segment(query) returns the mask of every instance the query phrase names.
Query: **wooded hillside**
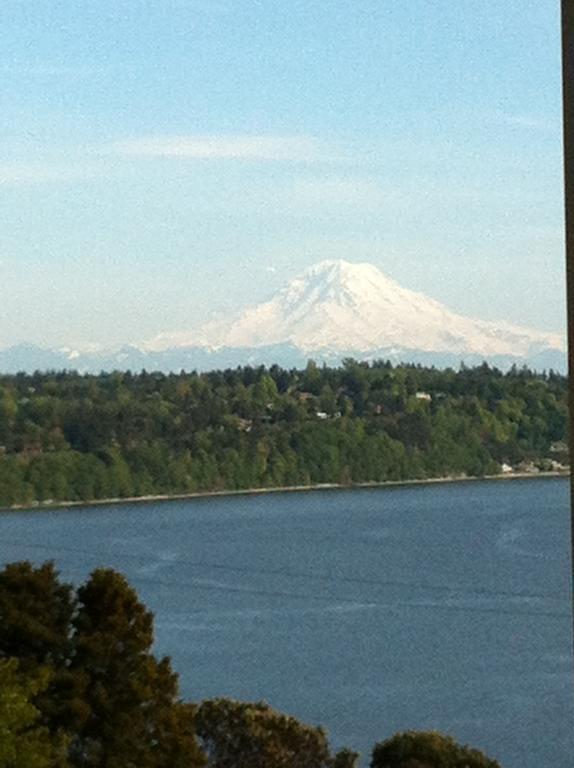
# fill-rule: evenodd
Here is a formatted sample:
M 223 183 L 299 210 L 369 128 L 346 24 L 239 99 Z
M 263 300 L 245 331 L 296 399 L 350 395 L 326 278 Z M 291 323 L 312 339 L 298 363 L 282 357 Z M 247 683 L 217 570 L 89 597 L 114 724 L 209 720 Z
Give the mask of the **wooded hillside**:
M 502 464 L 517 468 L 526 460 L 546 469 L 566 461 L 567 421 L 567 380 L 556 373 L 539 375 L 522 368 L 503 373 L 486 365 L 457 371 L 347 360 L 340 368 L 319 367 L 310 361 L 305 370 L 257 367 L 198 374 L 121 373 L 84 375 L 72 372 L 24 374 L 0 377 L 0 506 L 64 500 L 77 500 L 324 483 L 355 483 L 460 475 L 480 476 L 500 471 Z

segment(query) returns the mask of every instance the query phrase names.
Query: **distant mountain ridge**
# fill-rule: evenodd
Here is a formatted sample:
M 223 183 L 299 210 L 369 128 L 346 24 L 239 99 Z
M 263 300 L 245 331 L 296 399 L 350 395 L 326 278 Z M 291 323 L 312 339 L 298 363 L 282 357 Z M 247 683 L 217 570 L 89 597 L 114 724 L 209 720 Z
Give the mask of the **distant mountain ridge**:
M 17 370 L 75 368 L 82 371 L 93 371 L 117 369 L 176 371 L 278 363 L 285 366 L 301 366 L 310 357 L 333 364 L 348 356 L 364 359 L 388 358 L 396 362 L 418 362 L 441 366 L 479 363 L 485 360 L 503 368 L 516 364 L 542 369 L 566 370 L 565 340 L 559 335 L 508 324 L 470 318 L 454 312 L 431 298 L 403 287 L 371 264 L 356 264 L 341 260 L 319 262 L 293 279 L 270 300 L 239 311 L 235 318 L 209 322 L 193 331 L 159 335 L 139 345 L 131 345 L 112 351 L 82 353 L 69 350 L 43 350 L 26 344 L 0 352 L 0 371 L 13 372 Z

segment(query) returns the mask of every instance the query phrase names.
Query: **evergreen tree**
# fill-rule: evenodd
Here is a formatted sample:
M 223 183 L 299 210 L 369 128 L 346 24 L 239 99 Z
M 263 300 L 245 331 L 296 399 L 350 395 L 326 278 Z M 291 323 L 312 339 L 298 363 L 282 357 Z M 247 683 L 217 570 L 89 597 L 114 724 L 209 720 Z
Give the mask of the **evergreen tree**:
M 47 670 L 34 674 L 24 674 L 20 669 L 16 659 L 5 659 L 0 661 L 0 768 L 66 768 L 66 741 L 61 735 L 55 736 L 41 722 L 41 713 L 33 702 L 34 698 L 48 687 L 49 675 Z
M 85 679 L 85 701 L 89 711 L 73 741 L 71 755 L 74 765 L 92 768 L 167 768 L 172 765 L 202 766 L 202 757 L 192 734 L 190 721 L 186 726 L 178 700 L 177 679 L 167 658 L 157 661 L 150 652 L 153 642 L 153 618 L 124 578 L 113 570 L 99 569 L 93 573 L 87 583 L 78 590 L 79 606 L 74 622 L 75 653 L 70 667 Z
M 57 573 L 52 562 L 48 562 L 35 569 L 29 562 L 17 562 L 6 566 L 0 573 L 0 657 L 18 657 L 23 667 L 49 665 L 57 668 L 63 666 L 70 653 L 70 625 L 77 604 L 71 586 L 59 582 Z

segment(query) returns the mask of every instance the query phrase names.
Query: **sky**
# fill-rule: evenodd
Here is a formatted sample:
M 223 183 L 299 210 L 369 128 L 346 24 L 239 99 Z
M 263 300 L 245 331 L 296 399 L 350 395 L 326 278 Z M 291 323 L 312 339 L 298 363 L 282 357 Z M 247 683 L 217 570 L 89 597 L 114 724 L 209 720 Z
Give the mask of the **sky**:
M 266 299 L 300 271 L 324 258 L 371 262 L 406 287 L 423 292 L 461 313 L 561 332 L 565 329 L 559 0 L 146 0 L 2 0 L 0 7 L 0 348 L 24 342 L 53 346 L 116 345 L 148 339 L 161 332 L 186 331 L 208 319 Z

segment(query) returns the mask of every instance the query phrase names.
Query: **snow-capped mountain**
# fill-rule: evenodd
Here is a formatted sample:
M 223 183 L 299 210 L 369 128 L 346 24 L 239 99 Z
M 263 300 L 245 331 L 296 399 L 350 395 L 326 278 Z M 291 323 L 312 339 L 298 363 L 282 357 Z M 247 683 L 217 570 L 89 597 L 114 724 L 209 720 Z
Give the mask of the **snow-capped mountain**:
M 200 346 L 215 349 L 222 347 L 254 348 L 273 345 L 290 344 L 306 353 L 346 351 L 365 353 L 381 349 L 410 350 L 490 357 L 497 356 L 529 357 L 546 349 L 564 352 L 564 341 L 560 336 L 502 323 L 472 319 L 453 312 L 439 302 L 401 286 L 374 266 L 366 263 L 357 264 L 341 261 L 321 261 L 294 279 L 271 300 L 243 310 L 235 319 L 209 323 L 192 334 L 165 335 L 152 340 L 146 348 L 160 351 L 172 347 Z
M 290 282 L 269 301 L 240 310 L 235 318 L 210 322 L 190 332 L 163 333 L 139 345 L 127 345 L 118 350 L 100 351 L 43 350 L 24 345 L 0 352 L 0 372 L 54 368 L 73 368 L 84 372 L 117 369 L 172 371 L 217 369 L 245 364 L 257 365 L 277 363 L 284 366 L 302 366 L 309 357 L 335 365 L 349 355 L 362 359 L 389 359 L 395 362 L 418 362 L 443 366 L 456 366 L 461 362 L 476 364 L 484 360 L 504 368 L 516 363 L 538 369 L 566 370 L 565 340 L 559 335 L 507 324 L 470 318 L 454 312 L 431 298 L 403 287 L 370 264 L 357 264 L 344 261 L 324 261 L 309 268 Z

